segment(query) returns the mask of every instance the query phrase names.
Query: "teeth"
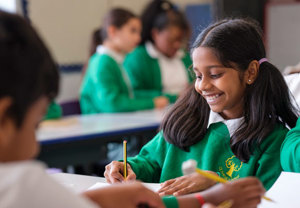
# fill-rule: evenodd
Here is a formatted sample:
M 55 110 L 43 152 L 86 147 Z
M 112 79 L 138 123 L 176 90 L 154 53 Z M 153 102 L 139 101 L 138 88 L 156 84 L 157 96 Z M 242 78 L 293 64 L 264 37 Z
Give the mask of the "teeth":
M 221 95 L 218 94 L 216 95 L 210 96 L 206 96 L 206 100 L 209 102 L 213 101 Z

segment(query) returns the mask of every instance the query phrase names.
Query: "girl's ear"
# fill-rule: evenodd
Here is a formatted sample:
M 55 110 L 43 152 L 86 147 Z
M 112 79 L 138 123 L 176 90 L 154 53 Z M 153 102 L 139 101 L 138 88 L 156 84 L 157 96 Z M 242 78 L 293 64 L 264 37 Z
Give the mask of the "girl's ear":
M 114 38 L 116 34 L 117 30 L 118 29 L 114 26 L 112 25 L 107 28 L 107 32 L 108 38 Z
M 5 147 L 14 132 L 15 126 L 14 127 L 14 122 L 11 120 L 13 119 L 8 116 L 7 112 L 9 108 L 12 104 L 12 99 L 9 97 L 4 97 L 0 99 L 0 152 L 2 147 Z
M 249 84 L 249 85 L 253 83 L 256 79 L 258 74 L 259 66 L 259 64 L 257 60 L 253 60 L 253 62 L 252 60 L 248 66 L 248 69 L 246 70 L 244 78 L 245 83 Z
M 156 41 L 158 34 L 159 36 L 159 32 L 158 29 L 154 28 L 151 30 L 151 36 L 155 43 L 155 39 Z

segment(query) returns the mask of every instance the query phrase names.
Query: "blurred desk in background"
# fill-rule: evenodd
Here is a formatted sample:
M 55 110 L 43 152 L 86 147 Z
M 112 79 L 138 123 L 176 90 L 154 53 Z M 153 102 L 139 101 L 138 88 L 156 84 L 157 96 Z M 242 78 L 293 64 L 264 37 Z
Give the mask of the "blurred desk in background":
M 41 151 L 38 157 L 38 159 L 44 162 L 50 167 L 63 168 L 69 165 L 79 165 L 94 162 L 98 162 L 106 159 L 106 145 L 111 142 L 122 142 L 124 138 L 129 139 L 132 137 L 138 138 L 139 143 L 137 148 L 141 148 L 146 142 L 152 139 L 157 132 L 165 111 L 152 110 L 148 111 L 142 111 L 127 113 L 101 114 L 69 116 L 58 120 L 43 121 L 37 131 L 37 139 L 41 146 Z

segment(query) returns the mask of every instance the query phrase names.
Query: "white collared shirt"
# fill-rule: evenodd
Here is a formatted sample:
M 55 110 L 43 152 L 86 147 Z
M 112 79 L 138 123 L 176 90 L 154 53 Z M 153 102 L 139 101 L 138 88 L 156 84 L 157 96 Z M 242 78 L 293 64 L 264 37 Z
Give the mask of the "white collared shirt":
M 148 54 L 153 58 L 159 59 L 158 60 L 158 61 L 160 68 L 163 88 L 163 92 L 173 94 L 178 94 L 182 92 L 186 87 L 188 84 L 188 79 L 185 66 L 182 61 L 181 59 L 183 58 L 184 54 L 183 50 L 178 50 L 174 57 L 171 58 L 167 57 L 157 50 L 157 49 L 149 40 L 145 45 Z
M 210 125 L 214 123 L 223 122 L 227 127 L 231 138 L 236 131 L 242 122 L 243 122 L 244 118 L 245 117 L 241 117 L 239 118 L 226 120 L 218 113 L 211 111 L 210 112 L 209 119 L 207 128 L 209 128 Z
M 129 95 L 132 99 L 133 97 L 133 89 L 130 80 L 126 71 L 123 66 L 123 63 L 125 56 L 122 54 L 112 50 L 109 48 L 102 45 L 98 45 L 96 49 L 96 52 L 101 55 L 101 54 L 105 54 L 109 56 L 115 60 L 118 64 L 122 74 L 124 80 L 127 86 L 129 93 Z
M 292 102 L 297 109 L 299 110 L 300 104 L 300 73 L 293 73 L 295 74 L 285 75 L 284 78 L 288 86 L 291 93 L 292 93 L 293 97 L 291 97 Z
M 100 46 L 97 46 L 96 51 L 99 54 L 104 54 L 108 55 L 114 59 L 118 64 L 122 65 L 125 57 L 123 54 L 117 52 L 112 50 L 109 48 L 102 45 L 98 45 Z
M 75 208 L 100 208 L 96 204 L 84 197 L 79 195 L 62 185 L 46 174 L 44 165 L 38 162 L 30 161 L 24 161 L 20 162 L 0 163 L 0 175 L 1 179 L 0 186 L 0 207 L 3 208 Z

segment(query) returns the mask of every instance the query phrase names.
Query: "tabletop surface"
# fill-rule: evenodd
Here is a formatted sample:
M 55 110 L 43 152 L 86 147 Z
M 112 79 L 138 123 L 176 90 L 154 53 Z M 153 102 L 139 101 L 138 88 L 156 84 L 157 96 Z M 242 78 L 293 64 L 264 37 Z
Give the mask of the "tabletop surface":
M 110 133 L 120 131 L 120 134 L 125 131 L 136 130 L 141 130 L 145 128 L 158 128 L 165 112 L 165 110 L 150 110 L 148 111 L 142 111 L 127 113 L 102 114 L 84 115 L 68 116 L 58 120 L 51 120 L 42 122 L 39 128 L 36 133 L 38 141 L 42 143 L 44 142 L 58 140 L 67 139 L 73 137 L 87 136 L 95 134 L 98 136 L 104 136 Z
M 104 187 L 108 185 L 105 178 L 104 177 L 92 176 L 88 176 L 75 174 L 65 173 L 57 173 L 49 175 L 52 177 L 58 182 L 67 188 L 71 190 L 76 193 L 80 193 L 85 191 L 89 189 L 92 189 Z M 161 187 L 159 183 L 141 183 L 145 186 L 153 191 L 158 191 Z
M 51 178 L 52 177 L 61 184 L 68 188 L 69 189 L 76 192 L 76 193 L 80 193 L 87 190 L 89 188 L 98 182 L 106 182 L 105 178 L 103 177 L 90 176 L 74 174 L 64 173 L 56 173 L 54 174 L 50 174 Z

